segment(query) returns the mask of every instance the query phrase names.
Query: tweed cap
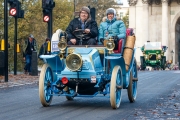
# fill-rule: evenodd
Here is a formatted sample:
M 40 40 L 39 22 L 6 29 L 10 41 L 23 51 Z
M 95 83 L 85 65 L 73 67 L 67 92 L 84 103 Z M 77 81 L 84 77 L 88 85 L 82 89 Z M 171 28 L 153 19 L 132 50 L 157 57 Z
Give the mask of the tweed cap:
M 89 14 L 90 14 L 90 9 L 88 7 L 84 6 L 80 9 L 80 12 L 85 11 Z

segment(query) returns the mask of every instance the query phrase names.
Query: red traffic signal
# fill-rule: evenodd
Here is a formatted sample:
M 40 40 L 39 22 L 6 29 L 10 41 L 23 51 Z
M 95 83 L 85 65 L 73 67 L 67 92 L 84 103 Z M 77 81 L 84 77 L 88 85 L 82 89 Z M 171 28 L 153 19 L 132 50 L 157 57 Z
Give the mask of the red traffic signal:
M 16 8 L 10 8 L 9 13 L 10 16 L 16 16 L 17 15 L 17 11 Z
M 44 15 L 46 16 L 43 16 L 43 21 L 45 22 L 49 22 L 50 18 L 48 15 Z

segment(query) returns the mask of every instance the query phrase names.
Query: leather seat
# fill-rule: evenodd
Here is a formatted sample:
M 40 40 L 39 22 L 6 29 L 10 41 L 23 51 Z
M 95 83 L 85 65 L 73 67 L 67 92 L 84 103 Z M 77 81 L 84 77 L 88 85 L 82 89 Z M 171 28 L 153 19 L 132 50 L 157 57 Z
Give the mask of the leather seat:
M 118 43 L 118 49 L 117 50 L 113 50 L 115 54 L 116 53 L 122 53 L 123 52 L 124 44 L 125 46 L 125 41 L 122 39 L 120 39 Z M 127 37 L 127 36 L 131 36 L 135 33 L 133 33 L 133 29 L 132 28 L 128 28 L 127 30 L 126 28 L 126 39 Z

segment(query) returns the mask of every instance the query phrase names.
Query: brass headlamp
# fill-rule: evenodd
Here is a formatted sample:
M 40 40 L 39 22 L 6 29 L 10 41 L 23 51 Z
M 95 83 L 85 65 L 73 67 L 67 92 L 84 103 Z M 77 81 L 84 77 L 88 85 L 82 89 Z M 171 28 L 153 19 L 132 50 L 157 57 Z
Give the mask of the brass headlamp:
M 69 54 L 66 58 L 66 66 L 69 70 L 73 71 L 77 71 L 78 70 L 82 67 L 83 61 L 81 55 L 77 54 Z
M 106 43 L 106 47 L 109 52 L 109 54 L 113 53 L 113 49 L 115 48 L 114 40 L 111 36 L 108 41 Z

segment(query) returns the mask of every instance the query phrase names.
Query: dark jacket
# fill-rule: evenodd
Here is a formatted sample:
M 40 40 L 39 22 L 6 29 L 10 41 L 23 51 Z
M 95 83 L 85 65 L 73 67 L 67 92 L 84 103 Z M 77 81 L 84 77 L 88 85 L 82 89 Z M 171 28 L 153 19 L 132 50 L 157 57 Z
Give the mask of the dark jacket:
M 47 44 L 49 43 L 46 42 L 42 44 L 39 51 L 38 57 L 41 55 L 47 55 L 48 53 L 47 48 Z
M 78 39 L 74 36 L 73 31 L 78 29 L 82 29 L 81 26 L 81 22 L 79 18 L 74 18 L 69 24 L 67 28 L 66 29 L 66 33 L 68 34 L 67 38 L 69 42 L 70 39 Z M 91 38 L 96 38 L 98 35 L 98 27 L 96 21 L 92 20 L 89 20 L 89 21 L 85 23 L 85 29 L 90 29 L 90 33 L 87 35 Z
M 25 55 L 29 52 L 28 49 L 28 45 L 30 44 L 29 39 L 27 39 L 24 41 L 23 48 L 23 57 L 25 57 Z M 33 50 L 31 51 L 37 51 L 37 44 L 35 39 L 33 39 L 32 44 L 32 45 Z

